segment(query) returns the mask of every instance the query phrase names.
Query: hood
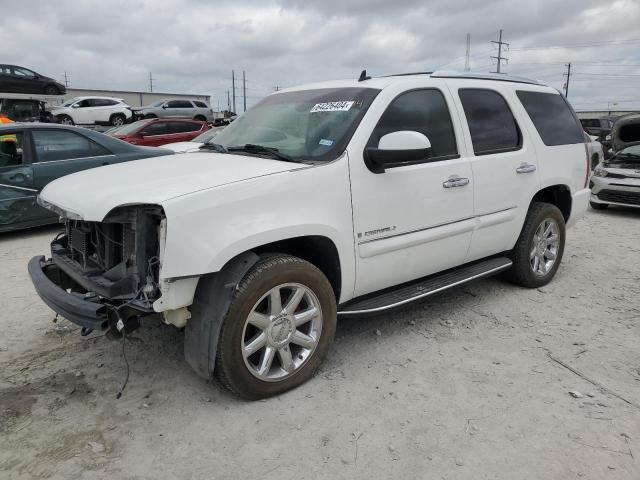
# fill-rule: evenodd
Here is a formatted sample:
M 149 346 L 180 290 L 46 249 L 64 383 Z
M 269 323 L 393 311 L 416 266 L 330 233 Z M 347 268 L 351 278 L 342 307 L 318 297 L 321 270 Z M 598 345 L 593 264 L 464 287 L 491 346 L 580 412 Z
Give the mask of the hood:
M 619 151 L 627 147 L 640 144 L 640 114 L 630 114 L 616 120 L 612 128 L 611 135 L 612 147 L 614 151 Z
M 264 176 L 307 167 L 308 165 L 291 163 L 267 158 L 228 154 L 196 152 L 183 154 L 178 157 L 169 155 L 116 164 L 83 171 L 66 176 L 49 183 L 40 194 L 40 199 L 57 207 L 91 221 L 100 221 L 113 209 L 119 206 L 134 204 L 161 204 L 167 200 L 199 191 Z
M 179 142 L 168 144 L 162 145 L 161 148 L 169 149 L 176 153 L 198 152 L 200 146 L 204 144 L 200 142 L 186 141 L 188 142 Z

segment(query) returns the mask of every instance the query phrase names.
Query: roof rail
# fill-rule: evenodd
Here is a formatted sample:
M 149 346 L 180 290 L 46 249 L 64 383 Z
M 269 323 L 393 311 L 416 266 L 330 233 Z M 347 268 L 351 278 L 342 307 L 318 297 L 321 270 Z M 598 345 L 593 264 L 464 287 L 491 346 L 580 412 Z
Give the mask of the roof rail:
M 436 71 L 431 74 L 431 78 L 452 78 L 475 79 L 500 81 L 520 83 L 539 85 L 547 85 L 540 81 L 522 77 L 496 73 L 476 72 L 462 72 L 441 70 L 443 71 Z

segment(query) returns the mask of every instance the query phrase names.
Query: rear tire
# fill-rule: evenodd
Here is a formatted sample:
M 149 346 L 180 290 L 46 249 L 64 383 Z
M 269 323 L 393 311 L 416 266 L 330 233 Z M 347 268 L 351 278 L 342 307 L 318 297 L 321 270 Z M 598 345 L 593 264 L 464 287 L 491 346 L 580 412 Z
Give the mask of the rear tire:
M 109 122 L 111 126 L 121 126 L 125 124 L 126 123 L 126 119 L 125 115 L 121 114 L 112 114 L 110 118 Z
M 507 278 L 514 283 L 529 288 L 535 288 L 545 285 L 551 281 L 560 265 L 564 250 L 566 232 L 564 218 L 561 212 L 555 205 L 541 202 L 533 202 L 530 207 L 523 228 L 514 248 L 509 255 L 514 265 L 506 274 Z
M 607 209 L 609 205 L 607 204 L 603 204 L 592 202 L 590 202 L 590 205 L 592 209 L 597 210 L 602 210 Z
M 60 115 L 56 117 L 58 123 L 65 125 L 74 125 L 74 121 L 73 120 L 70 116 L 66 115 Z
M 60 93 L 58 88 L 54 85 L 47 85 L 44 89 L 44 94 L 47 95 L 59 95 Z
M 318 268 L 306 261 L 289 255 L 278 254 L 263 258 L 255 264 L 238 285 L 230 306 L 222 325 L 216 355 L 215 373 L 220 383 L 239 396 L 251 400 L 255 400 L 280 394 L 298 386 L 312 377 L 324 358 L 335 333 L 337 311 L 335 294 L 327 278 Z
M 200 115 L 198 115 L 194 117 L 194 120 L 205 122 L 207 121 L 205 116 Z

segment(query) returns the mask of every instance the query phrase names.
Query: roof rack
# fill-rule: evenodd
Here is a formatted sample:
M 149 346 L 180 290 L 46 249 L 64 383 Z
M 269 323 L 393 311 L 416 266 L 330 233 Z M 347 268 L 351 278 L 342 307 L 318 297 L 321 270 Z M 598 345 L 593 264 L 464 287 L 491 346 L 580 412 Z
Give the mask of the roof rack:
M 431 74 L 431 78 L 452 78 L 475 79 L 500 81 L 520 83 L 539 85 L 545 85 L 543 82 L 531 79 L 525 77 L 513 76 L 505 74 L 477 72 L 468 72 L 448 71 L 442 70 L 444 71 L 436 71 Z

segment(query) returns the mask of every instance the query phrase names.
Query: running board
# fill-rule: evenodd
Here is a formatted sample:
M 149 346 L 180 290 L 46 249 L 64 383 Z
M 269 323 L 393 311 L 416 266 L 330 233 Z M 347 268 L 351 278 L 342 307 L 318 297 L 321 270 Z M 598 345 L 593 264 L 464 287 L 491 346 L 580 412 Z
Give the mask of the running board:
M 511 260 L 505 257 L 498 257 L 465 265 L 403 285 L 386 289 L 380 293 L 367 295 L 362 299 L 356 299 L 339 306 L 338 315 L 353 315 L 379 312 L 403 305 L 468 282 L 493 275 L 510 268 L 512 264 Z

